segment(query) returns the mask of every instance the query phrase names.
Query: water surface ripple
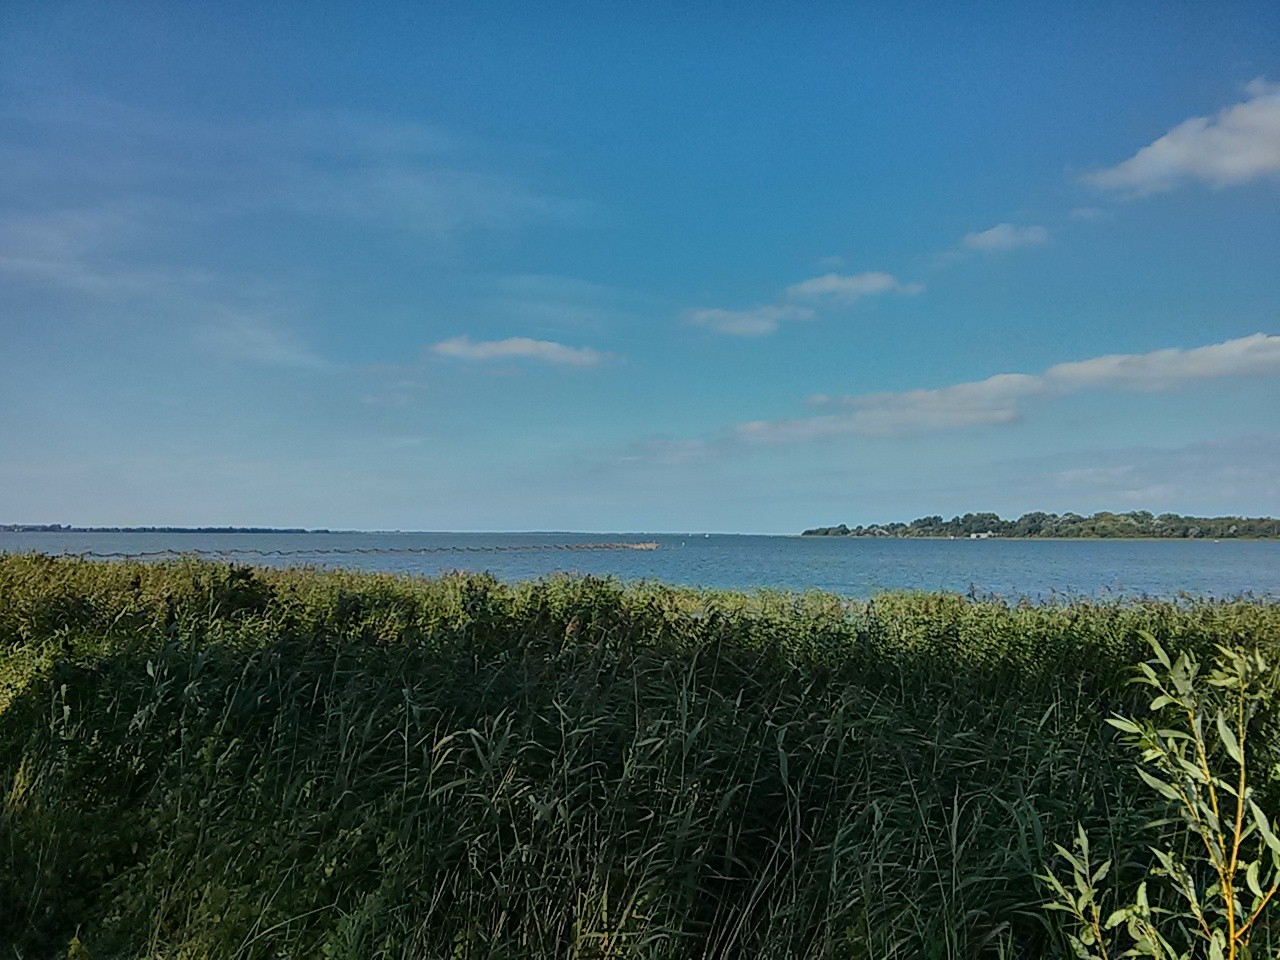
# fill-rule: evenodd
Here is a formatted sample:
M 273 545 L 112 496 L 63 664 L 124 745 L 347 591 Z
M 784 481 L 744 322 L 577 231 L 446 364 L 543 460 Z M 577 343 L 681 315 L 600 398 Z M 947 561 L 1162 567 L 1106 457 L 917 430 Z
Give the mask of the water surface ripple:
M 657 580 L 675 584 L 714 588 L 819 589 L 853 597 L 867 597 L 887 589 L 935 590 L 1048 600 L 1056 597 L 1177 596 L 1229 597 L 1241 594 L 1280 597 L 1280 541 L 910 540 L 733 535 L 623 533 L 523 533 L 501 534 L 445 533 L 215 534 L 209 533 L 0 533 L 0 551 L 84 554 L 142 554 L 160 551 L 199 552 L 231 560 L 276 565 L 308 565 L 430 575 L 452 570 L 488 571 L 508 582 L 561 572 Z M 657 543 L 657 549 L 564 549 L 571 546 Z

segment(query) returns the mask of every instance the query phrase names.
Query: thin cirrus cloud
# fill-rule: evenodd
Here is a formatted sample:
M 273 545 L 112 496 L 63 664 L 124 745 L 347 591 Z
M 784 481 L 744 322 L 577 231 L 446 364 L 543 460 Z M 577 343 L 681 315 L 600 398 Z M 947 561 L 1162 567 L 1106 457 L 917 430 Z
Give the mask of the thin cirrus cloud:
M 167 298 L 208 287 L 215 279 L 208 270 L 138 263 L 121 252 L 144 237 L 164 231 L 158 224 L 170 224 L 177 218 L 170 204 L 141 201 L 122 201 L 74 210 L 58 209 L 42 213 L 0 214 L 0 274 L 26 283 L 72 291 L 100 299 Z
M 263 319 L 245 315 L 227 314 L 197 331 L 197 338 L 202 344 L 212 347 L 229 356 L 247 360 L 263 366 L 302 371 L 323 372 L 336 369 L 336 365 L 327 360 L 291 332 Z
M 468 233 L 512 232 L 535 226 L 576 226 L 595 215 L 592 203 L 540 190 L 507 162 L 507 150 L 457 135 L 432 124 L 346 111 L 316 111 L 286 114 L 248 124 L 161 115 L 80 92 L 34 104 L 9 104 L 0 97 L 0 111 L 16 117 L 30 134 L 26 139 L 0 134 L 0 151 L 22 145 L 21 161 L 10 177 L 28 197 L 30 210 L 56 221 L 78 211 L 64 211 L 65 197 L 77 195 L 90 183 L 106 201 L 134 203 L 140 198 L 183 217 L 191 228 L 270 210 L 284 215 L 286 221 L 317 217 L 357 222 L 419 235 L 446 249 Z
M 832 272 L 788 286 L 786 293 L 790 298 L 846 304 L 850 304 L 867 297 L 887 293 L 914 295 L 924 290 L 921 284 L 904 284 L 892 275 L 882 272 L 866 272 L 854 275 L 843 275 Z
M 1258 77 L 1244 87 L 1249 99 L 1219 111 L 1216 115 L 1195 117 L 1181 123 L 1119 164 L 1087 175 L 1085 179 L 1097 187 L 1135 196 L 1141 196 L 1169 190 L 1188 182 L 1198 181 L 1219 188 L 1241 184 L 1263 177 L 1280 174 L 1280 85 Z
M 1039 225 L 1017 226 L 1006 221 L 985 230 L 971 233 L 964 236 L 960 242 L 960 248 L 966 251 L 977 252 L 996 252 L 1043 245 L 1049 241 L 1050 235 L 1046 227 Z
M 573 347 L 551 341 L 520 337 L 489 341 L 473 341 L 467 334 L 439 342 L 431 347 L 432 352 L 439 356 L 475 362 L 510 360 L 529 360 L 556 365 L 584 368 L 597 365 L 606 359 L 606 354 L 589 347 Z
M 512 230 L 537 223 L 572 224 L 588 218 L 589 203 L 536 193 L 512 178 L 465 170 L 411 168 L 403 166 L 377 166 L 355 171 L 311 170 L 282 185 L 282 197 L 297 213 L 373 221 L 443 239 L 454 237 L 469 229 Z
M 886 272 L 873 272 L 845 275 L 832 272 L 788 286 L 784 297 L 827 307 L 848 306 L 866 298 L 886 294 L 915 295 L 925 288 L 919 284 L 906 284 Z M 720 308 L 702 308 L 689 311 L 688 318 L 690 322 L 727 335 L 743 337 L 759 337 L 775 333 L 783 322 L 812 320 L 817 314 L 814 308 L 796 303 L 762 305 L 742 310 L 732 310 Z
M 717 308 L 705 308 L 693 310 L 689 314 L 690 322 L 727 335 L 743 337 L 757 337 L 775 333 L 783 321 L 803 321 L 812 319 L 815 315 L 814 311 L 806 307 L 790 305 L 768 305 L 742 310 L 732 310 Z
M 1259 334 L 1190 349 L 1165 349 L 1143 354 L 1109 355 L 1055 365 L 1038 374 L 1002 373 L 983 380 L 932 389 L 865 394 L 840 398 L 818 397 L 810 402 L 838 408 L 838 412 L 805 418 L 744 423 L 735 428 L 738 438 L 757 443 L 808 442 L 837 436 L 893 437 L 983 425 L 1010 423 L 1021 418 L 1024 401 L 1092 391 L 1165 392 L 1197 382 L 1230 377 L 1280 374 L 1280 336 Z

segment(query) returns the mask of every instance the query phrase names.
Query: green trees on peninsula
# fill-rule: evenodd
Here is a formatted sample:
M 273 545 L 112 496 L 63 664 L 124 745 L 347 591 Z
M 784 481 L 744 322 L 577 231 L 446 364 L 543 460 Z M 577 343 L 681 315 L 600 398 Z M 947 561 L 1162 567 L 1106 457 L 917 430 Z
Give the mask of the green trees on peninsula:
M 1005 520 L 993 512 L 969 513 L 946 520 L 940 515 L 925 516 L 908 523 L 897 522 L 850 527 L 846 525 L 813 528 L 802 532 L 806 536 L 947 537 L 966 538 L 985 535 L 1021 538 L 1086 538 L 1107 539 L 1138 538 L 1163 539 L 1193 539 L 1280 538 L 1280 519 L 1265 517 L 1196 517 L 1167 513 L 1156 515 L 1148 511 L 1117 513 L 1103 511 L 1087 516 L 1071 513 L 1030 512 L 1014 520 Z

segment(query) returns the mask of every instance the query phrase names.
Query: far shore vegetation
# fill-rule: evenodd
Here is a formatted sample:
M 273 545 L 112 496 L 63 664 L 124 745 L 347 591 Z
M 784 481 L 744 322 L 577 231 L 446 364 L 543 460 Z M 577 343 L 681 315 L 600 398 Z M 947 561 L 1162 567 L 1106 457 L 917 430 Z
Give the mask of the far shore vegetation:
M 187 533 L 243 534 L 247 533 L 260 534 L 294 534 L 311 533 L 324 534 L 335 532 L 328 529 L 284 528 L 249 526 L 79 526 L 58 523 L 32 524 L 11 523 L 0 525 L 0 532 L 37 533 Z
M 803 531 L 803 536 L 836 536 L 918 538 L 987 538 L 1172 539 L 1280 539 L 1280 519 L 1265 517 L 1196 517 L 1167 513 L 1156 515 L 1146 510 L 1125 513 L 1099 512 L 1089 516 L 1040 512 L 1027 513 L 1015 520 L 1007 520 L 994 513 L 969 513 L 946 520 L 940 515 L 922 517 L 909 523 L 897 522 L 870 525 L 817 527 Z

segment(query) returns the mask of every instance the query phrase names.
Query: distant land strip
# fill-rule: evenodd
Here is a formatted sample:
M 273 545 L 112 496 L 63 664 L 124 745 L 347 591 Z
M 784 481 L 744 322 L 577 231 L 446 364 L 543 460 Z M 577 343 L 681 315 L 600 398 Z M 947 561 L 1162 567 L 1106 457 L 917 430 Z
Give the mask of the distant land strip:
M 135 552 L 108 552 L 84 551 L 64 552 L 55 556 L 88 559 L 116 559 L 137 560 L 161 558 L 204 557 L 225 559 L 249 556 L 260 557 L 299 557 L 364 555 L 523 552 L 628 550 L 649 551 L 660 549 L 657 542 L 619 542 L 593 543 L 566 543 L 453 546 L 411 548 L 407 547 L 331 548 L 292 550 L 266 550 L 246 548 L 234 548 L 222 550 L 197 549 L 179 550 L 170 549 Z
M 80 526 L 60 524 L 15 524 L 0 524 L 0 532 L 20 532 L 25 533 L 44 532 L 95 533 L 184 533 L 221 534 L 225 533 L 246 534 L 325 534 L 344 531 L 332 531 L 328 529 L 216 526 L 187 527 L 183 526 Z
M 1167 539 L 1280 539 L 1280 519 L 1268 517 L 1196 517 L 1167 513 L 1156 515 L 1148 511 L 1134 511 L 1126 513 L 1099 512 L 1089 516 L 1035 512 L 1025 514 L 1015 520 L 1006 520 L 994 513 L 969 513 L 946 520 L 940 515 L 922 517 L 911 522 L 850 526 L 817 527 L 803 531 L 802 536 L 987 539 L 994 538 Z

